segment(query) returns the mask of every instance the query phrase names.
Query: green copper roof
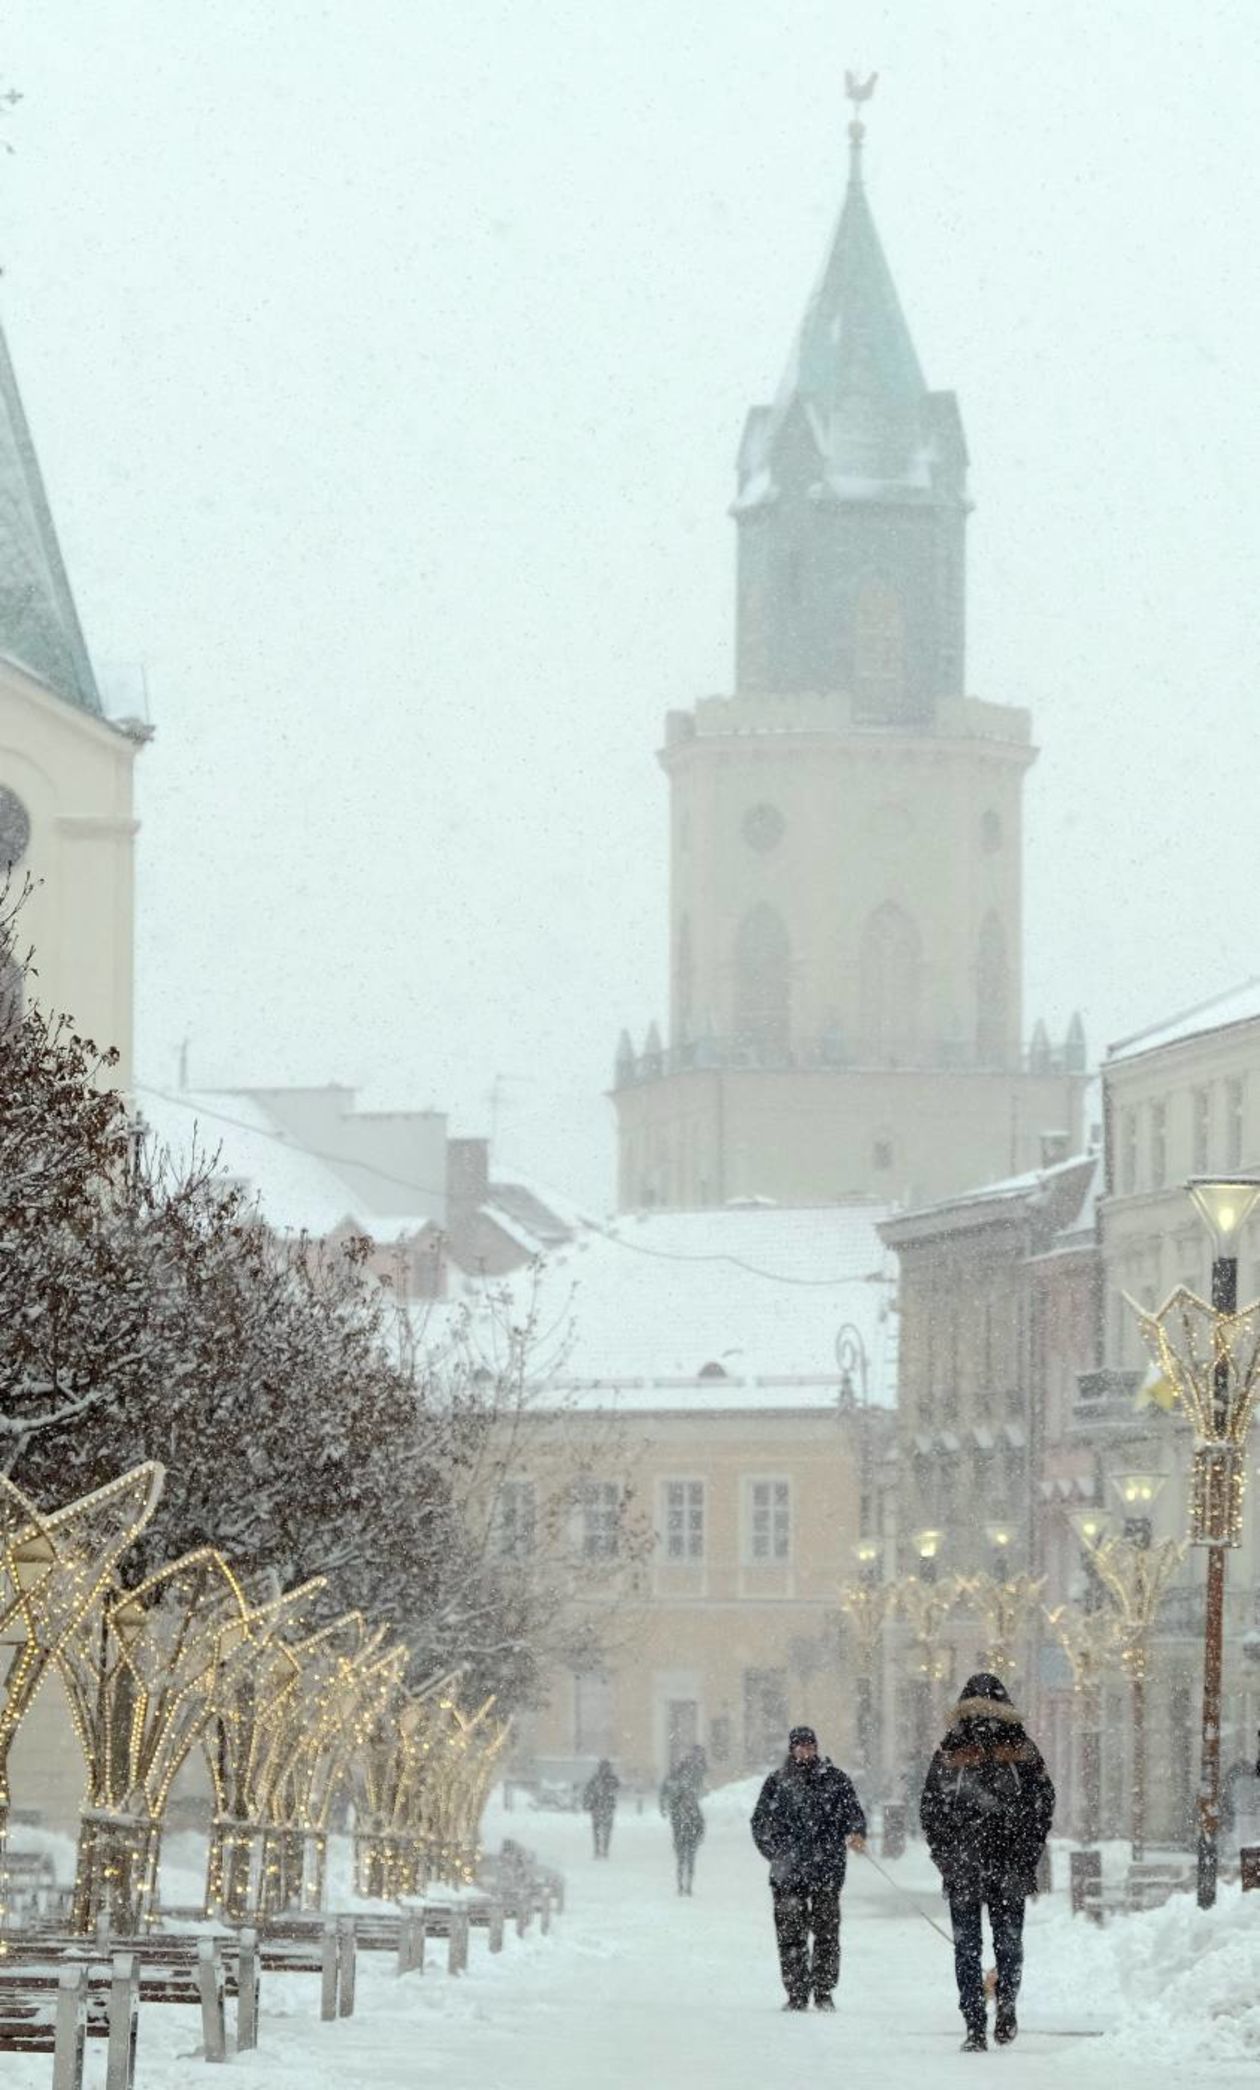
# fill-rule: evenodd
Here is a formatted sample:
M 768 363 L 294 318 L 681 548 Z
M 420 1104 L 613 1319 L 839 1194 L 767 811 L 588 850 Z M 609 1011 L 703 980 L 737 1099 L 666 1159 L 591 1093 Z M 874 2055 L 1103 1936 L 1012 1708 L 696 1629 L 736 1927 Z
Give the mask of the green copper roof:
M 847 195 L 824 268 L 807 309 L 779 395 L 790 393 L 825 410 L 842 412 L 857 398 L 893 407 L 912 405 L 923 399 L 927 388 L 874 223 L 861 177 L 860 147 L 854 147 Z
M 834 236 L 796 338 L 773 408 L 753 410 L 740 459 L 741 489 L 736 508 L 755 507 L 798 474 L 808 451 L 820 490 L 837 498 L 868 497 L 882 489 L 927 493 L 938 486 L 946 450 L 957 448 L 944 426 L 941 402 L 929 393 L 876 228 L 862 180 L 862 126 L 852 126 L 849 185 Z
M 19 663 L 62 698 L 100 717 L 102 706 L 79 621 L 5 337 L 0 328 L 0 653 Z

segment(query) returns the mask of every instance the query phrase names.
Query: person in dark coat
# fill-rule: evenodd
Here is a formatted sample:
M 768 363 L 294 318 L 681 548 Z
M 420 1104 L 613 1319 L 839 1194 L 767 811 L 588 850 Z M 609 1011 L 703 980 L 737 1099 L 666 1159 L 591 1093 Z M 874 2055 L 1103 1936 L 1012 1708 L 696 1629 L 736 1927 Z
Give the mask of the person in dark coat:
M 982 1909 L 988 1907 L 997 1972 L 995 2041 L 1008 2046 L 1017 2035 L 1016 2004 L 1022 1969 L 1022 1940 L 1025 1900 L 1036 1891 L 1036 1871 L 1054 1815 L 1055 1793 L 1042 1757 L 1026 1732 L 1002 1682 L 989 1672 L 969 1678 L 943 1741 L 932 1759 L 920 1802 L 920 1822 L 951 1910 L 959 2003 L 966 2027 L 964 2052 L 986 2049 L 986 2005 L 982 1967 Z
M 819 1753 L 814 1729 L 801 1725 L 791 1730 L 786 1761 L 765 1780 L 750 1823 L 757 1850 L 768 1860 L 776 1936 L 788 2010 L 806 2010 L 811 1994 L 817 2009 L 832 2010 L 840 1958 L 840 1896 L 845 1877 L 847 1848 L 864 1849 L 866 1822 L 855 1788 L 846 1773 Z
M 670 1823 L 676 1862 L 678 1893 L 692 1895 L 696 1852 L 705 1832 L 705 1821 L 699 1797 L 703 1782 L 703 1759 L 693 1751 L 681 1759 L 673 1768 L 662 1785 L 660 1797 L 661 1813 L 666 1815 Z
M 602 1759 L 585 1786 L 582 1805 L 591 1815 L 595 1858 L 607 1857 L 620 1782 L 608 1759 Z

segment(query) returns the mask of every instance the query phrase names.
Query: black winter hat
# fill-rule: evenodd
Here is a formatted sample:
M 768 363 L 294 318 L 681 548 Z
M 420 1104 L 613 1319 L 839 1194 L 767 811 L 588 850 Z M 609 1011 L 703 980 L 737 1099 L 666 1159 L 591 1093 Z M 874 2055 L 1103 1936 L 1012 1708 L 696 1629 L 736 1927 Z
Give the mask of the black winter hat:
M 960 1702 L 976 1699 L 984 1699 L 1006 1705 L 1011 1705 L 1008 1690 L 997 1676 L 988 1672 L 980 1672 L 968 1679 L 960 1694 Z
M 817 1747 L 817 1735 L 811 1726 L 801 1725 L 792 1728 L 789 1734 L 788 1741 L 789 1750 L 798 1744 L 810 1743 Z

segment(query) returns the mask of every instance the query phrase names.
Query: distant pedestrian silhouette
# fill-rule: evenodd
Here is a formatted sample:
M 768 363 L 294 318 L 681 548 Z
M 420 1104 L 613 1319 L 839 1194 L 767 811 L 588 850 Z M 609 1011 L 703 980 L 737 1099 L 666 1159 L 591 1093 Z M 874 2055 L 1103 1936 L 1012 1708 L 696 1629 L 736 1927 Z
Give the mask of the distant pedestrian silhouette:
M 584 1790 L 582 1804 L 591 1816 L 595 1858 L 607 1857 L 620 1784 L 619 1779 L 608 1759 L 601 1759 Z
M 690 1896 L 693 1891 L 696 1852 L 705 1832 L 705 1823 L 700 1798 L 705 1772 L 705 1760 L 701 1751 L 693 1748 L 674 1766 L 662 1785 L 660 1797 L 661 1812 L 669 1819 L 675 1855 L 678 1893 Z

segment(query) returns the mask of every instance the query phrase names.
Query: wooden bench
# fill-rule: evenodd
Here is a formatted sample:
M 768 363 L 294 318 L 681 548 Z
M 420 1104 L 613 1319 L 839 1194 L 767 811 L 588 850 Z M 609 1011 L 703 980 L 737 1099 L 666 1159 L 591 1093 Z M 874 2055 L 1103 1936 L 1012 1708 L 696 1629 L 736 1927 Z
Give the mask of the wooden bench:
M 54 2056 L 53 2090 L 81 2090 L 86 2037 L 107 2037 L 106 2090 L 133 2090 L 137 2042 L 139 1991 L 138 1971 L 133 1954 L 120 1951 L 109 1963 L 50 1960 L 0 1969 L 0 2052 L 51 2052 Z
M 90 1975 L 103 1966 L 107 1951 L 128 1959 L 133 1968 L 138 2002 L 192 2005 L 200 2008 L 207 2058 L 221 2058 L 225 2045 L 225 1998 L 237 2001 L 237 2049 L 256 2047 L 259 2014 L 260 1966 L 256 1934 L 250 1929 L 233 1936 L 153 1935 L 108 1940 L 108 1944 L 77 1936 L 17 1935 L 7 1938 L 1 1968 L 10 1969 L 19 1982 L 39 1970 L 58 1972 L 66 1968 L 85 1967 Z

